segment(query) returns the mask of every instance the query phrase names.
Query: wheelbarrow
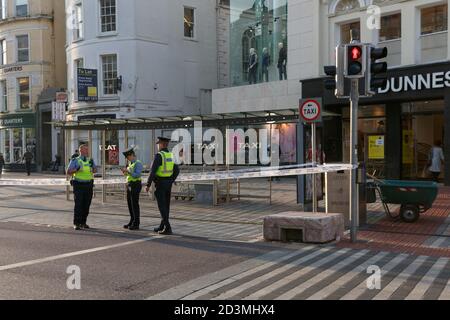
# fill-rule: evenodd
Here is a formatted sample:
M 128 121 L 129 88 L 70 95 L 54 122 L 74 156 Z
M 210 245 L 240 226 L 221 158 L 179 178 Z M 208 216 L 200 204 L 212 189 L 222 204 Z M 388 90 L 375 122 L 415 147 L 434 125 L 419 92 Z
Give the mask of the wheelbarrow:
M 373 182 L 367 182 L 367 203 L 372 203 L 376 202 L 376 196 L 375 192 L 377 192 L 382 202 L 383 207 L 387 215 L 396 220 L 400 219 L 407 223 L 411 223 L 416 222 L 419 218 L 421 213 L 423 213 L 430 209 L 438 194 L 438 186 L 436 182 L 420 181 L 383 180 L 375 178 Z M 388 204 L 398 204 L 401 206 L 399 215 L 394 216 L 389 209 Z

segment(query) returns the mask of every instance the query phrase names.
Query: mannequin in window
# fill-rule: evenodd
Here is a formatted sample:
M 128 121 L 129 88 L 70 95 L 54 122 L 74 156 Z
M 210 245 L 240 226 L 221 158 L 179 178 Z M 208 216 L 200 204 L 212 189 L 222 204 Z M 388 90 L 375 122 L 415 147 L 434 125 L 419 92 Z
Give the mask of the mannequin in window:
M 250 84 L 256 84 L 257 80 L 257 79 L 258 57 L 254 48 L 251 48 L 250 50 L 249 63 L 248 73 L 249 81 Z
M 267 48 L 263 48 L 262 59 L 262 71 L 263 81 L 268 82 L 269 82 L 269 70 L 268 70 L 270 63 L 270 55 Z
M 287 52 L 285 47 L 284 49 L 284 44 L 280 42 L 278 46 L 279 48 L 279 55 L 278 62 L 277 66 L 279 71 L 279 79 L 280 81 L 283 80 L 283 74 L 284 76 L 284 80 L 287 80 L 287 67 L 286 69 L 287 61 Z

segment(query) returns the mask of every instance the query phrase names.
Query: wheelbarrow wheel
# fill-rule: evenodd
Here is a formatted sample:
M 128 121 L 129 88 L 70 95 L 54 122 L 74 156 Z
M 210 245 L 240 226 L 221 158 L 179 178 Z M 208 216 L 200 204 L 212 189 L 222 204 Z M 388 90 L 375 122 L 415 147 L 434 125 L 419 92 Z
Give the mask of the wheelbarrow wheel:
M 419 218 L 420 216 L 420 212 L 418 206 L 414 205 L 403 205 L 401 208 L 400 216 L 403 222 L 410 223 L 416 222 Z

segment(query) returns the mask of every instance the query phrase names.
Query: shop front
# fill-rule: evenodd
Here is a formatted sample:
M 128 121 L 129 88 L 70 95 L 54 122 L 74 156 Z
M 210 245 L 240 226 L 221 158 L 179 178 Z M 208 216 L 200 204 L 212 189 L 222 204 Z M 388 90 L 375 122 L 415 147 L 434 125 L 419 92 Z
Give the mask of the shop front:
M 359 161 L 364 161 L 368 172 L 380 178 L 397 179 L 431 179 L 428 169 L 428 159 L 433 146 L 439 144 L 443 148 L 445 160 L 441 170 L 440 180 L 450 186 L 450 62 L 399 68 L 389 70 L 387 87 L 379 90 L 378 94 L 371 98 L 361 99 L 359 111 L 358 130 L 358 147 Z M 342 146 L 342 158 L 333 160 L 348 162 L 350 137 L 349 101 L 345 99 L 336 99 L 332 93 L 323 89 L 323 78 L 303 81 L 303 98 L 323 96 L 325 110 L 341 114 L 342 118 L 331 119 L 333 127 L 342 127 L 338 132 L 324 128 L 322 137 L 325 147 L 328 142 L 333 143 L 336 138 L 335 134 L 340 133 L 339 141 Z
M 34 113 L 18 113 L 16 114 L 0 115 L 0 152 L 4 155 L 6 171 L 25 171 L 25 165 L 23 160 L 23 156 L 26 151 L 30 151 L 33 155 L 32 170 L 35 171 L 36 163 L 36 121 Z

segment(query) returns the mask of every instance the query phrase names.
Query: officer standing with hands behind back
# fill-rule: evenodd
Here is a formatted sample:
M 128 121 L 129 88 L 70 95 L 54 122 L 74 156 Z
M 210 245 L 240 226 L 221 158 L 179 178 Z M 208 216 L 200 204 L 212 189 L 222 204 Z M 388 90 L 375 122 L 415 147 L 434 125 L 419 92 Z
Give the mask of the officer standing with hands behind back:
M 86 224 L 93 196 L 94 178 L 94 174 L 97 172 L 94 161 L 89 156 L 88 145 L 81 145 L 79 148 L 80 156 L 71 160 L 66 174 L 73 177 L 72 183 L 73 187 L 75 205 L 74 210 L 74 230 L 86 229 L 90 227 Z
M 169 152 L 168 148 L 170 139 L 159 137 L 157 142 L 159 151 L 155 156 L 152 166 L 150 175 L 147 183 L 146 192 L 149 192 L 152 183 L 155 183 L 156 188 L 155 193 L 162 220 L 160 226 L 153 230 L 163 235 L 168 235 L 172 234 L 172 229 L 169 220 L 171 193 L 172 185 L 178 176 L 179 174 L 179 167 L 174 161 L 173 153 Z
M 128 161 L 128 167 L 122 169 L 123 174 L 127 177 L 127 200 L 130 216 L 130 221 L 127 225 L 123 225 L 125 229 L 134 230 L 139 230 L 140 220 L 140 210 L 139 201 L 140 195 L 142 188 L 142 177 L 143 166 L 141 161 L 137 160 L 134 149 L 132 148 L 122 153 Z

